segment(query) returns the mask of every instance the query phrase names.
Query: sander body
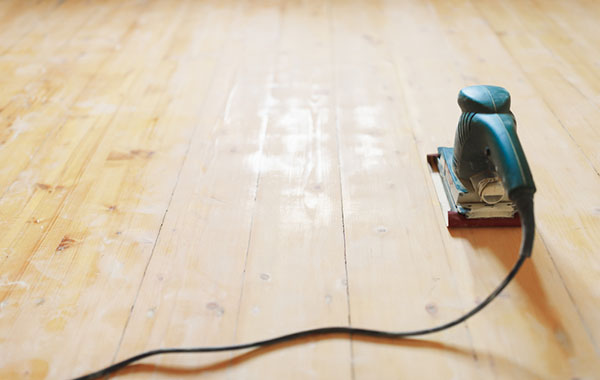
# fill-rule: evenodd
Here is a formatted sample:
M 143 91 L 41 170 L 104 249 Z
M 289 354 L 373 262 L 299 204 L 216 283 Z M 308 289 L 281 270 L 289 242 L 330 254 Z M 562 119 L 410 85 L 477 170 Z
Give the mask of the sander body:
M 437 192 L 441 207 L 446 212 L 446 223 L 448 227 L 520 226 L 520 220 L 515 199 L 524 192 L 533 194 L 535 187 L 531 173 L 516 132 L 516 120 L 510 109 L 510 95 L 506 89 L 496 86 L 478 85 L 464 88 L 459 92 L 458 103 L 462 111 L 457 128 L 453 147 L 439 147 L 437 154 L 428 155 L 432 178 Z

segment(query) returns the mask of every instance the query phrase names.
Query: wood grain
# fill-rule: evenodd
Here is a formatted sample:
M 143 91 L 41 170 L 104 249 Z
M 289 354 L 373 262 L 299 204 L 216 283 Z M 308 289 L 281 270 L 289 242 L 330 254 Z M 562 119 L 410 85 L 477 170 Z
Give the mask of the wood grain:
M 520 229 L 446 230 L 424 155 L 452 143 L 459 112 L 455 99 L 460 87 L 480 83 L 503 85 L 511 92 L 519 133 L 537 185 L 536 204 L 537 233 L 534 254 L 515 281 L 482 314 L 453 329 L 421 339 L 400 340 L 368 339 L 340 335 L 304 340 L 249 352 L 152 357 L 119 373 L 122 378 L 403 378 L 594 379 L 600 374 L 600 203 L 600 144 L 599 3 L 592 1 L 472 1 L 468 0 L 296 1 L 12 1 L 0 2 L 0 353 L 0 378 L 56 379 L 80 375 L 148 349 L 173 346 L 221 345 L 251 341 L 310 327 L 345 325 L 401 331 L 438 325 L 475 306 L 500 281 L 515 260 L 520 240 Z

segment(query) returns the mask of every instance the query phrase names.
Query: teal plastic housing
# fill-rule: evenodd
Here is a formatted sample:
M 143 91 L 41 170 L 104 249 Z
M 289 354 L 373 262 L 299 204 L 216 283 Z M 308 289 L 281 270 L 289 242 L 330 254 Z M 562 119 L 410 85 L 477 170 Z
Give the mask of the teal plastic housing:
M 502 87 L 483 85 L 478 85 L 463 88 L 458 95 L 458 103 L 462 111 L 455 137 L 453 164 L 456 175 L 465 188 L 470 191 L 474 191 L 470 178 L 474 175 L 484 171 L 491 171 L 497 173 L 511 201 L 527 193 L 530 197 L 536 190 L 532 175 L 524 153 L 516 132 L 516 120 L 510 109 L 510 93 Z

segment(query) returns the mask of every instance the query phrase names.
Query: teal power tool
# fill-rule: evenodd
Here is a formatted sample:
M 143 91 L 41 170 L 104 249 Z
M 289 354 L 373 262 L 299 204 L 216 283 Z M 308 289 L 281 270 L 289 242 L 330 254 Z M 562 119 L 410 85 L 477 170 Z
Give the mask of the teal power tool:
M 428 156 L 433 178 L 442 204 L 449 207 L 448 216 L 453 215 L 450 226 L 510 225 L 515 223 L 515 213 L 519 213 L 523 236 L 519 257 L 505 278 L 485 299 L 460 316 L 438 326 L 406 331 L 389 331 L 348 326 L 330 326 L 298 331 L 253 342 L 221 346 L 161 348 L 140 353 L 94 372 L 78 377 L 77 380 L 86 380 L 103 378 L 147 357 L 165 354 L 233 351 L 274 345 L 302 338 L 340 334 L 377 338 L 396 339 L 427 335 L 451 328 L 469 319 L 494 300 L 516 275 L 524 262 L 531 255 L 534 237 L 533 196 L 535 188 L 531 174 L 516 133 L 514 117 L 510 111 L 510 95 L 504 88 L 491 86 L 471 86 L 460 91 L 458 100 L 462 111 L 456 135 L 454 148 L 439 148 L 438 154 Z
M 458 103 L 462 111 L 458 124 L 453 148 L 439 146 L 437 154 L 427 156 L 442 209 L 446 211 L 447 227 L 474 227 L 517 226 L 521 224 L 519 206 L 524 198 L 533 198 L 535 186 L 528 164 L 516 132 L 516 120 L 510 109 L 510 95 L 507 90 L 501 87 L 485 85 L 465 87 L 459 92 Z

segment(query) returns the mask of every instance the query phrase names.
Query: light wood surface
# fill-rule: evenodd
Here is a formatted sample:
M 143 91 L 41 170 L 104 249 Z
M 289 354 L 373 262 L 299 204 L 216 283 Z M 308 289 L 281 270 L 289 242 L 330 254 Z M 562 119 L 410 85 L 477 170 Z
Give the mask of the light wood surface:
M 600 379 L 600 50 L 600 3 L 587 0 L 469 1 L 463 0 L 331 1 L 16 1 L 0 1 L 0 379 L 53 379 L 77 376 L 146 350 L 172 346 L 222 345 L 245 342 L 307 328 L 335 325 L 401 330 L 428 327 L 448 321 L 474 306 L 502 279 L 516 258 L 521 232 L 515 228 L 446 230 L 424 156 L 452 143 L 459 113 L 455 98 L 460 88 L 474 84 L 500 84 L 511 92 L 521 140 L 537 183 L 536 206 L 537 232 L 534 253 L 517 278 L 492 305 L 467 323 L 425 338 L 393 341 L 343 336 L 304 340 L 250 352 L 165 356 L 148 359 L 119 373 L 121 378 L 263 378 Z

